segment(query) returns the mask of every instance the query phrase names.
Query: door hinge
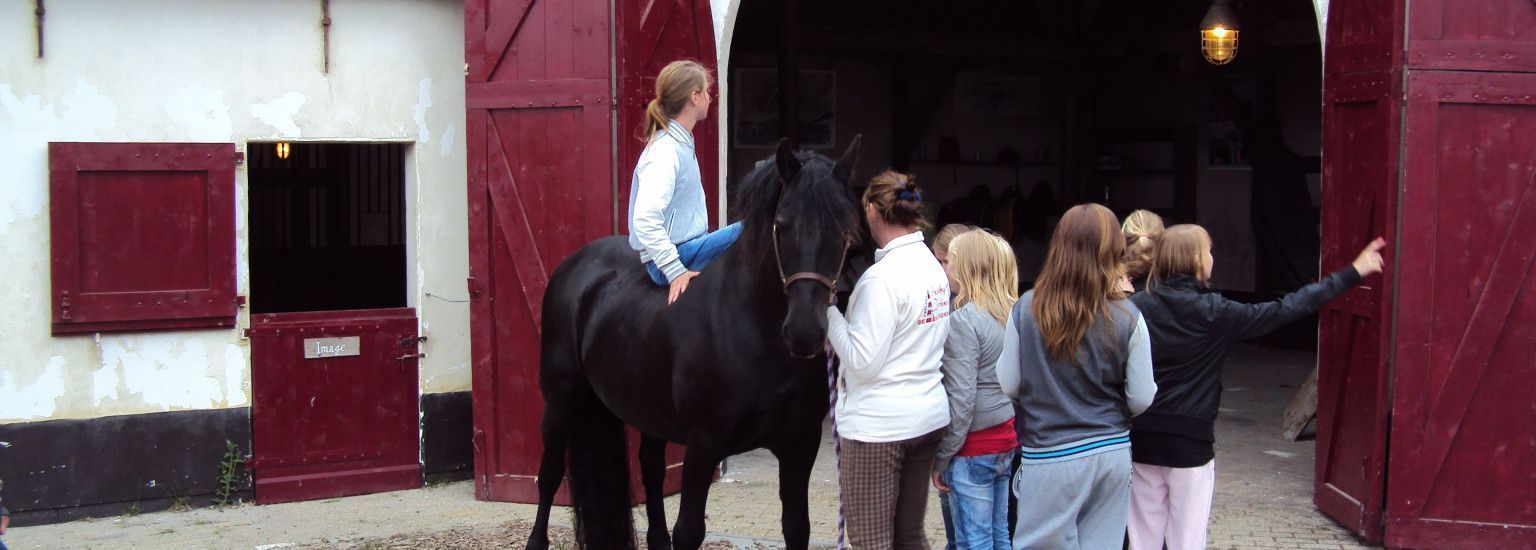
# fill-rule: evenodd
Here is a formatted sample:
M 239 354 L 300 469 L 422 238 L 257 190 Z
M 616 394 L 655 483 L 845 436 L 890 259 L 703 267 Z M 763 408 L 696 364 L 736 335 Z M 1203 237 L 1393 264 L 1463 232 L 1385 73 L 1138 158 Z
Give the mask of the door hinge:
M 476 278 L 471 276 L 467 278 L 467 288 L 468 292 L 472 298 L 477 297 L 480 292 L 477 282 Z

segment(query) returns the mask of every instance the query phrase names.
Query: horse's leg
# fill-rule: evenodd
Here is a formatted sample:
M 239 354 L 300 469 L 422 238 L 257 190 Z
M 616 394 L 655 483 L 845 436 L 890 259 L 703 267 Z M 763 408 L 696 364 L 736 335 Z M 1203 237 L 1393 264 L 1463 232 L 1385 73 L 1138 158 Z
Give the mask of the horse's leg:
M 547 401 L 542 421 L 541 430 L 544 448 L 537 480 L 539 500 L 535 523 L 532 529 L 527 546 L 528 550 L 543 550 L 549 548 L 548 529 L 548 520 L 555 495 L 564 478 L 566 466 L 565 457 L 569 433 L 569 421 L 566 408 L 555 400 Z
M 810 532 L 810 524 L 808 508 L 808 485 L 820 443 L 819 424 L 813 435 L 799 439 L 781 449 L 773 449 L 774 453 L 779 462 L 779 491 L 782 513 L 781 519 L 782 531 L 787 548 L 794 550 L 807 549 Z
M 665 458 L 666 440 L 642 435 L 639 453 L 640 465 L 645 493 L 648 524 L 647 533 L 647 542 L 650 550 L 668 550 L 672 547 L 665 516 L 663 488 L 666 471 L 666 462 Z
M 682 492 L 678 518 L 673 533 L 673 547 L 680 550 L 696 550 L 701 546 L 705 536 L 705 510 L 708 493 L 717 466 L 724 455 L 702 442 L 690 441 L 686 448 L 682 476 Z

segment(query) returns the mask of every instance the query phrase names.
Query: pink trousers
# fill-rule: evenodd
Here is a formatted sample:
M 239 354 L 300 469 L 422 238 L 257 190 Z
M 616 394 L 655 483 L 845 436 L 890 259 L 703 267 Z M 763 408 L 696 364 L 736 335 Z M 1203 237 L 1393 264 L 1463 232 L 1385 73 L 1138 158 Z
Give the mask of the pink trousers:
M 1214 492 L 1215 464 L 1214 460 L 1204 465 L 1192 468 L 1174 468 L 1133 463 L 1128 525 L 1130 550 L 1160 550 L 1166 542 L 1167 550 L 1202 549 L 1206 547 L 1208 525 Z

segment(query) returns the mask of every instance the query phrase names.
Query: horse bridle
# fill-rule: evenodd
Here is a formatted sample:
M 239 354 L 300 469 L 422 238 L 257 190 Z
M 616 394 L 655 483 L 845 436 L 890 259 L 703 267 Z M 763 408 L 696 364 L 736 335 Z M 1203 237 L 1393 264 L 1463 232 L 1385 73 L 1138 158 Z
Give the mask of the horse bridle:
M 816 272 L 798 272 L 786 276 L 783 268 L 777 235 L 778 224 L 774 223 L 772 227 L 772 236 L 776 267 L 778 268 L 784 291 L 787 295 L 790 284 L 802 280 L 809 280 L 817 282 L 826 287 L 834 294 L 837 290 L 837 276 L 840 276 L 847 254 L 848 248 L 846 244 L 833 277 L 830 278 Z

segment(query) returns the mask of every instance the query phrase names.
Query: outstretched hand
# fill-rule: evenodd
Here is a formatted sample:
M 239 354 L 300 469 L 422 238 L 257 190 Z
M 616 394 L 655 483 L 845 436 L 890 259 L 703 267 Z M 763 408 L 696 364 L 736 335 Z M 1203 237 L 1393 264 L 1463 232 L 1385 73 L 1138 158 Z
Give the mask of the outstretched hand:
M 1365 247 L 1354 261 L 1352 265 L 1362 278 L 1383 271 L 1384 261 L 1380 252 L 1386 245 L 1383 238 L 1378 237 L 1372 241 Z
M 669 287 L 668 305 L 674 303 L 685 291 L 691 279 L 697 276 L 700 272 L 692 271 L 688 271 L 672 280 Z

